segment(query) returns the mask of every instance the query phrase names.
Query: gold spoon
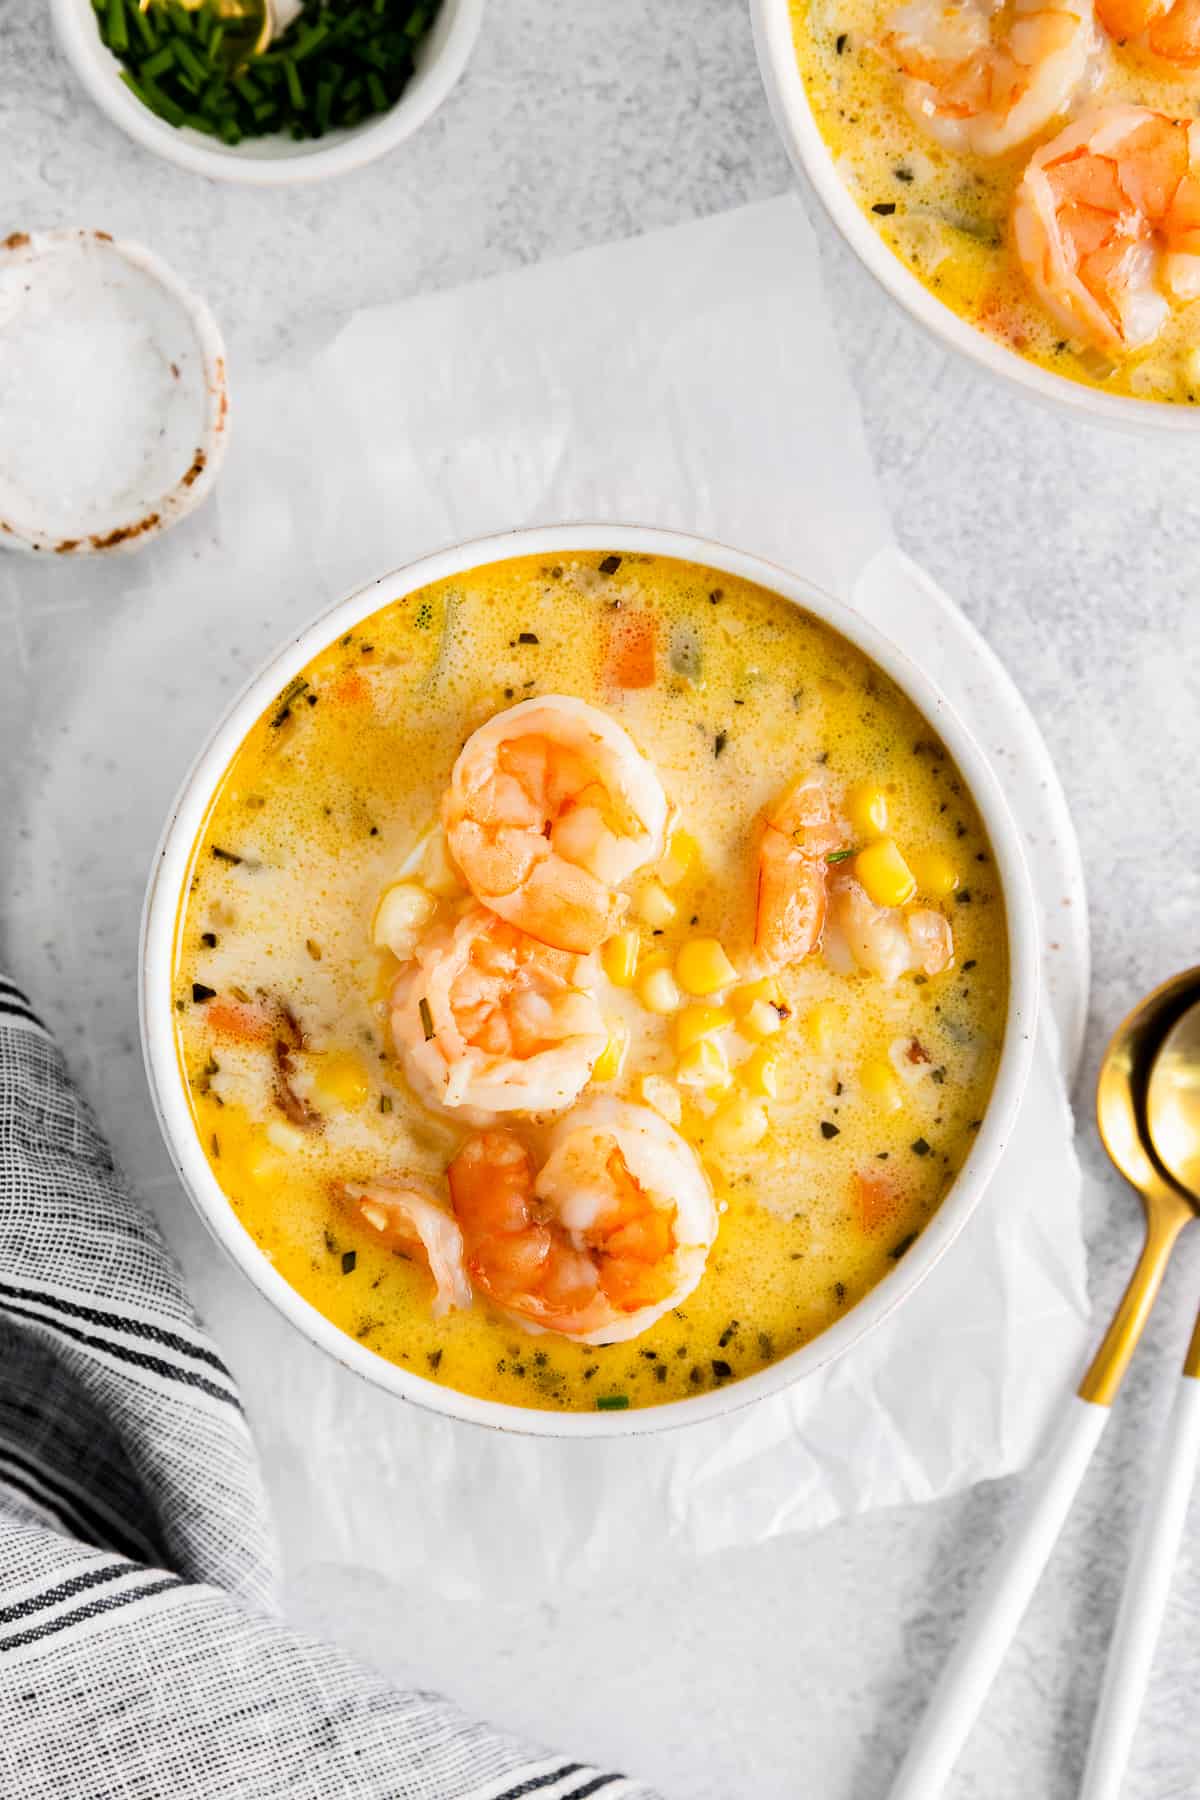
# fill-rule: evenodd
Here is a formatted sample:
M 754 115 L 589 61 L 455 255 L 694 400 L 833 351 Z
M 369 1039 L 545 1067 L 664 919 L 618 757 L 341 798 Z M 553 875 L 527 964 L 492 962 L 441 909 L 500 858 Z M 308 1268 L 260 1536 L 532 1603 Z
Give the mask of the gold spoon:
M 1084 1475 L 1161 1284 L 1170 1255 L 1183 1227 L 1200 1211 L 1200 1203 L 1170 1180 L 1147 1149 L 1146 1094 L 1155 1058 L 1175 1023 L 1200 999 L 1200 968 L 1195 968 L 1155 989 L 1120 1025 L 1105 1052 L 1097 1083 L 1097 1113 L 1100 1135 L 1113 1162 L 1142 1196 L 1146 1232 L 1140 1256 L 1116 1313 L 1068 1409 L 1057 1436 L 1036 1471 L 1016 1525 L 968 1615 L 961 1637 L 946 1664 L 891 1790 L 891 1800 L 936 1800 L 953 1768 L 1036 1587 Z
M 185 10 L 193 12 L 208 8 L 224 28 L 218 59 L 228 67 L 235 68 L 267 49 L 278 28 L 274 0 L 177 0 Z M 162 0 L 139 0 L 139 8 L 143 13 Z
M 1183 1378 L 1168 1422 L 1150 1495 L 1143 1510 L 1112 1637 L 1079 1800 L 1116 1800 L 1132 1744 L 1152 1664 L 1200 1455 L 1200 1323 L 1198 1319 L 1183 1367 Z M 1146 1092 L 1146 1132 L 1156 1161 L 1195 1204 L 1200 1193 L 1200 1000 L 1194 1000 L 1168 1031 L 1153 1061 Z

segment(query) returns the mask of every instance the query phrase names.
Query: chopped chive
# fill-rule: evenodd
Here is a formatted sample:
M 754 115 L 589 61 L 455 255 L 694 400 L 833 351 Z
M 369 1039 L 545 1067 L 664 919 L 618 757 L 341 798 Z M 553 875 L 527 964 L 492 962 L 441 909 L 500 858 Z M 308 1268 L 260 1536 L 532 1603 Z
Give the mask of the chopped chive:
M 129 48 L 128 21 L 123 0 L 108 0 L 106 15 L 106 31 L 109 48 L 119 55 Z
M 427 998 L 421 997 L 419 1001 L 419 1012 L 423 1027 L 425 1042 L 430 1040 L 436 1035 L 430 1007 Z
M 172 67 L 175 61 L 175 52 L 173 46 L 167 45 L 146 60 L 141 66 L 142 79 L 155 79 Z M 138 12 L 137 17 L 143 16 Z
M 618 1394 L 616 1395 L 604 1395 L 597 1397 L 596 1406 L 597 1410 L 627 1410 L 630 1404 L 628 1395 Z
M 836 865 L 846 860 L 855 854 L 853 847 L 827 854 L 825 859 L 828 865 Z

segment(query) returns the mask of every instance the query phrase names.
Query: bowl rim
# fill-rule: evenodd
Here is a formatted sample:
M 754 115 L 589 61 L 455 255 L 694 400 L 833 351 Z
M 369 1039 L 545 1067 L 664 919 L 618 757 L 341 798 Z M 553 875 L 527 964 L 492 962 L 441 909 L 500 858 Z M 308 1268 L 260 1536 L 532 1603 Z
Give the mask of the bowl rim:
M 1106 393 L 1036 365 L 971 325 L 930 292 L 873 228 L 841 179 L 813 113 L 794 48 L 790 0 L 749 0 L 757 57 L 771 113 L 795 170 L 806 178 L 845 241 L 888 294 L 941 344 L 950 346 L 996 379 L 1019 387 L 1049 406 L 1136 433 L 1196 431 L 1200 408 Z
M 485 0 L 442 0 L 439 15 L 420 47 L 415 73 L 394 107 L 342 134 L 266 157 L 237 146 L 210 146 L 199 134 L 171 126 L 144 106 L 117 76 L 118 60 L 100 39 L 91 0 L 49 0 L 55 28 L 68 61 L 93 102 L 140 146 L 194 173 L 215 179 L 263 187 L 306 184 L 356 170 L 379 158 L 417 131 L 443 102 L 464 71 L 480 29 Z
M 698 535 L 641 526 L 576 524 L 517 529 L 466 541 L 419 557 L 355 590 L 292 637 L 233 698 L 196 757 L 170 810 L 150 872 L 141 925 L 138 992 L 141 1040 L 152 1101 L 169 1153 L 188 1194 L 211 1233 L 256 1288 L 314 1344 L 379 1387 L 441 1415 L 526 1435 L 577 1439 L 639 1435 L 720 1417 L 784 1388 L 833 1361 L 899 1307 L 944 1255 L 978 1204 L 1011 1132 L 1033 1057 L 1040 981 L 1039 931 L 1021 840 L 997 777 L 982 749 L 931 679 L 899 647 L 850 607 L 781 565 Z M 476 1398 L 391 1363 L 345 1334 L 286 1282 L 251 1237 L 213 1176 L 196 1133 L 176 1055 L 171 986 L 182 895 L 193 847 L 215 792 L 246 732 L 286 685 L 320 650 L 390 601 L 443 578 L 518 556 L 580 554 L 598 551 L 646 554 L 692 561 L 756 583 L 802 607 L 848 639 L 885 670 L 937 731 L 965 778 L 988 832 L 1005 899 L 1009 957 L 1008 1016 L 995 1081 L 980 1130 L 949 1192 L 910 1250 L 858 1304 L 807 1344 L 753 1375 L 684 1400 L 620 1412 L 558 1413 Z
M 93 241 L 128 264 L 174 299 L 193 332 L 200 358 L 197 381 L 203 383 L 205 406 L 200 441 L 194 448 L 205 460 L 197 473 L 194 462 L 160 496 L 146 496 L 138 509 L 141 516 L 114 525 L 109 532 L 85 534 L 76 539 L 59 539 L 0 516 L 0 547 L 29 554 L 74 557 L 126 553 L 147 544 L 190 514 L 208 497 L 216 482 L 227 450 L 229 434 L 229 403 L 226 348 L 218 325 L 206 301 L 188 286 L 162 258 L 138 243 L 92 227 L 65 227 L 46 230 L 13 231 L 0 241 L 0 266 L 10 258 L 37 259 L 73 244 Z

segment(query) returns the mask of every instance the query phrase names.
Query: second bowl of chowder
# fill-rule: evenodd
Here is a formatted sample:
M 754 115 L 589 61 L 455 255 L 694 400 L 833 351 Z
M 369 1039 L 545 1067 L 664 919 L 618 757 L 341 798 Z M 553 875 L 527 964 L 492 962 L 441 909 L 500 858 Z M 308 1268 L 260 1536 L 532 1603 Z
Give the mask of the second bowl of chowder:
M 1200 135 L 1193 118 L 1194 54 L 1175 61 L 1138 36 L 1122 38 L 1119 27 L 1138 12 L 1142 0 L 1053 0 L 1041 8 L 1022 0 L 998 8 L 975 0 L 750 0 L 759 62 L 773 114 L 788 151 L 857 255 L 887 291 L 935 336 L 989 371 L 1048 401 L 1123 427 L 1193 431 L 1200 392 L 1200 232 Z
M 311 1339 L 387 1390 L 463 1419 L 548 1435 L 626 1434 L 713 1416 L 800 1378 L 843 1350 L 911 1294 L 972 1211 L 1007 1139 L 1027 1074 L 1036 1014 L 1038 939 L 1017 833 L 986 758 L 928 679 L 860 617 L 794 574 L 707 540 L 639 528 L 570 526 L 489 538 L 428 557 L 361 590 L 301 633 L 237 700 L 192 769 L 169 822 L 150 883 L 143 932 L 140 1008 L 151 1088 L 171 1154 L 205 1222 L 255 1285 Z

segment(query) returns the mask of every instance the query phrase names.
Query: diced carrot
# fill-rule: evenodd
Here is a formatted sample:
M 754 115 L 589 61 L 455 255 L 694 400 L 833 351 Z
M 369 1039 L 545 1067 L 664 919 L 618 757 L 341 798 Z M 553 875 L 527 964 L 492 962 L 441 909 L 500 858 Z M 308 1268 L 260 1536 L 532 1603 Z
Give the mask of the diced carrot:
M 871 1172 L 859 1172 L 854 1177 L 854 1197 L 860 1225 L 865 1232 L 872 1232 L 888 1222 L 896 1211 L 898 1199 L 894 1186 L 887 1177 Z
M 333 686 L 332 696 L 335 701 L 350 706 L 362 704 L 370 698 L 370 685 L 358 671 L 351 669 L 340 676 Z
M 649 613 L 622 611 L 610 613 L 604 652 L 604 676 L 608 685 L 622 689 L 642 689 L 654 685 L 656 672 L 656 624 Z
M 215 1035 L 232 1042 L 247 1044 L 266 1042 L 271 1038 L 273 1028 L 271 1020 L 255 1008 L 219 999 L 206 1006 L 203 1015 L 206 1023 Z

